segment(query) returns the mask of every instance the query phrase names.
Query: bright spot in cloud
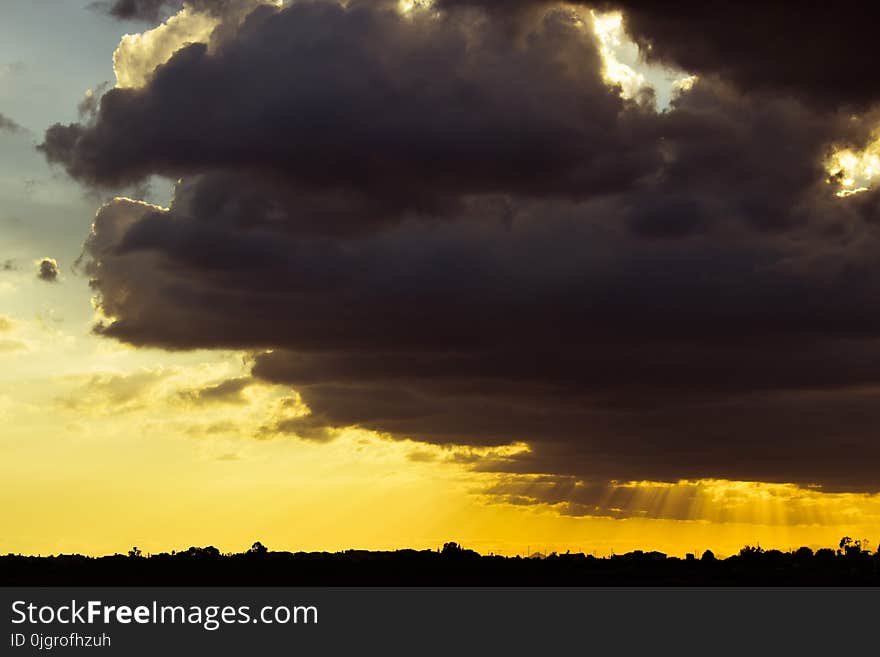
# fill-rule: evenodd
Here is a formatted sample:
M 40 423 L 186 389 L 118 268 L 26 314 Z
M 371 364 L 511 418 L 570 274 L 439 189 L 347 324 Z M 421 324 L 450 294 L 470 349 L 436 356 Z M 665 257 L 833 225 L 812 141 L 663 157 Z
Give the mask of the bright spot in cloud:
M 592 27 L 599 46 L 600 55 L 603 61 L 603 76 L 607 83 L 620 86 L 622 96 L 627 99 L 636 97 L 642 89 L 649 87 L 654 90 L 659 107 L 665 108 L 676 95 L 689 91 L 697 80 L 696 76 L 647 63 L 642 58 L 638 47 L 626 34 L 623 14 L 619 12 L 598 13 L 591 10 Z
M 430 8 L 433 4 L 433 0 L 399 0 L 398 7 L 401 14 L 408 14 L 416 10 Z
M 623 16 L 619 13 L 610 13 L 598 14 L 591 11 L 594 32 L 597 38 L 604 66 L 603 75 L 608 83 L 620 85 L 624 97 L 630 98 L 636 95 L 641 88 L 645 86 L 645 77 L 628 65 L 619 60 L 619 56 L 626 47 L 636 47 L 627 40 L 623 27 Z
M 692 89 L 698 78 L 696 75 L 688 75 L 688 76 L 677 79 L 673 82 L 672 86 L 674 93 L 686 93 Z
M 144 86 L 156 67 L 168 61 L 177 50 L 190 43 L 207 43 L 213 30 L 219 21 L 210 14 L 192 11 L 186 5 L 182 10 L 157 27 L 139 34 L 128 34 L 123 36 L 113 56 L 113 64 L 117 88 L 128 88 Z
M 872 180 L 880 174 L 880 133 L 864 150 L 856 151 L 848 148 L 835 150 L 824 164 L 829 177 L 829 183 L 838 185 L 839 189 L 835 194 L 839 197 L 847 197 L 870 189 Z

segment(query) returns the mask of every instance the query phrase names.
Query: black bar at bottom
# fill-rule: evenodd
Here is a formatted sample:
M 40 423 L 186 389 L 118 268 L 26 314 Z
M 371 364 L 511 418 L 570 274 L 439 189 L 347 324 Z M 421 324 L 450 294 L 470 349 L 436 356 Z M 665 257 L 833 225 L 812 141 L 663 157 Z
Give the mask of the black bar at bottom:
M 877 594 L 880 589 L 608 588 L 146 588 L 1 588 L 3 635 L 0 639 L 1 655 L 70 654 L 139 655 L 360 655 L 485 654 L 489 655 L 608 654 L 726 654 L 741 651 L 745 654 L 803 651 L 807 654 L 876 647 Z

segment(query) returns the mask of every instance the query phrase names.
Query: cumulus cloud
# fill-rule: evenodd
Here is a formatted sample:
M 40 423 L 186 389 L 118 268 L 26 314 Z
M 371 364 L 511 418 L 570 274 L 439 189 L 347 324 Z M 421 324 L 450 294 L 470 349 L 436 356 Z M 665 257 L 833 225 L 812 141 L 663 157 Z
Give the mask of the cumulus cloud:
M 36 262 L 37 270 L 37 276 L 39 279 L 49 283 L 53 283 L 59 281 L 59 267 L 57 261 L 52 258 L 46 257 Z
M 221 35 L 178 49 L 136 87 L 106 91 L 92 122 L 51 126 L 40 149 L 87 185 L 113 187 L 158 174 L 182 178 L 167 209 L 118 197 L 99 210 L 86 245 L 86 266 L 104 316 L 96 332 L 133 344 L 176 349 L 231 348 L 259 351 L 252 374 L 261 380 L 295 387 L 309 412 L 269 415 L 263 434 L 291 432 L 322 441 L 348 425 L 436 444 L 490 446 L 526 442 L 531 449 L 492 462 L 502 472 L 559 476 L 589 482 L 741 479 L 823 485 L 828 489 L 879 490 L 875 427 L 880 418 L 880 312 L 873 301 L 880 289 L 877 190 L 839 199 L 823 165 L 835 141 L 864 145 L 876 121 L 876 110 L 856 115 L 814 98 L 806 86 L 765 94 L 766 86 L 733 73 L 678 65 L 701 74 L 659 113 L 604 81 L 598 42 L 584 14 L 557 3 L 508 3 L 443 1 L 403 17 L 395 1 L 261 6 Z
M 627 185 L 649 170 L 653 154 L 641 146 L 642 117 L 636 108 L 627 108 L 599 74 L 599 53 L 588 27 L 563 12 L 550 12 L 536 25 L 529 41 L 519 46 L 507 41 L 503 29 L 491 22 L 464 24 L 456 17 L 403 19 L 393 3 L 350 3 L 348 10 L 332 2 L 298 3 L 283 11 L 265 6 L 250 14 L 235 38 L 211 53 L 204 43 L 184 47 L 154 73 L 153 83 L 141 89 L 115 89 L 104 95 L 95 127 L 56 125 L 48 131 L 42 147 L 50 161 L 62 163 L 72 175 L 90 183 L 110 185 L 142 179 L 152 172 L 175 176 L 221 167 L 286 176 L 308 191 L 342 193 L 340 203 L 378 203 L 369 214 L 386 215 L 401 205 L 416 211 L 436 211 L 464 193 L 518 188 L 524 193 L 582 196 Z M 278 62 L 283 62 L 283 83 L 279 82 Z M 524 80 L 535 87 L 524 95 Z M 210 122 L 201 110 L 211 107 Z
M 190 10 L 186 8 L 151 30 L 141 33 L 124 35 L 113 55 L 113 64 L 117 87 L 130 88 L 143 86 L 151 76 L 156 68 L 169 60 L 177 50 L 188 44 L 206 42 L 218 21 L 209 14 Z

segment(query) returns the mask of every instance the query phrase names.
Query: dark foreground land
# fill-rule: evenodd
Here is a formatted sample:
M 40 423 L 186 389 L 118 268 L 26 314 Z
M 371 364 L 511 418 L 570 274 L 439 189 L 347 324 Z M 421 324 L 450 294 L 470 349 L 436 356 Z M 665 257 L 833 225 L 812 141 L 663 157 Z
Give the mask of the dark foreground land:
M 223 554 L 211 547 L 144 556 L 135 548 L 128 554 L 95 558 L 73 555 L 40 557 L 13 555 L 0 556 L 0 585 L 13 586 L 48 585 L 175 585 L 192 586 L 237 585 L 266 586 L 880 586 L 880 551 L 873 553 L 842 541 L 841 548 L 813 551 L 806 547 L 790 552 L 744 547 L 737 556 L 717 560 L 710 552 L 682 559 L 655 552 L 635 552 L 603 558 L 580 554 L 552 554 L 542 558 L 483 556 L 450 542 L 440 551 L 403 550 L 388 552 L 345 551 L 337 553 L 271 552 L 258 543 L 244 554 Z

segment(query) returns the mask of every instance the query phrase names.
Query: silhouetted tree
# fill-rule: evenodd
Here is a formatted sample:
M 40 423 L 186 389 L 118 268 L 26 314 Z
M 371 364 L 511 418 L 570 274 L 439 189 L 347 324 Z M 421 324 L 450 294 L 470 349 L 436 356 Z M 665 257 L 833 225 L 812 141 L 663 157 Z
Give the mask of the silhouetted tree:
M 796 550 L 795 555 L 797 559 L 805 560 L 809 559 L 813 557 L 813 551 L 808 547 L 801 547 Z
M 187 551 L 182 554 L 192 558 L 197 558 L 216 559 L 222 556 L 220 552 L 215 546 L 208 546 L 203 548 L 195 547 L 190 547 Z
M 257 541 L 252 546 L 248 551 L 249 554 L 260 555 L 264 555 L 269 551 L 261 542 Z
M 222 555 L 215 547 L 193 547 L 180 552 L 144 554 L 135 546 L 125 554 L 97 557 L 74 555 L 36 556 L 14 555 L 0 556 L 0 586 L 109 584 L 122 585 L 397 585 L 674 585 L 844 585 L 880 585 L 880 553 L 866 551 L 868 540 L 844 537 L 834 549 L 822 548 L 815 552 L 805 547 L 787 552 L 747 545 L 731 558 L 719 559 L 709 550 L 690 562 L 658 552 L 635 551 L 606 558 L 570 554 L 528 559 L 481 555 L 454 542 L 446 543 L 441 550 L 402 550 L 387 552 L 348 550 L 338 553 L 272 552 L 271 561 L 253 557 L 269 552 L 259 541 L 243 553 Z

